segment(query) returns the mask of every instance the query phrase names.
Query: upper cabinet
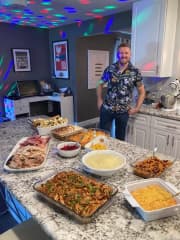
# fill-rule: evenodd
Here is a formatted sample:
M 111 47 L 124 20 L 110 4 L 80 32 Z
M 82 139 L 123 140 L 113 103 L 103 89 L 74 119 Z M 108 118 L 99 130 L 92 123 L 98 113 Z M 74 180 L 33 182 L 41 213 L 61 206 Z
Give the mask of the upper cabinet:
M 173 58 L 175 41 L 176 28 L 177 16 L 178 4 L 178 0 L 141 0 L 133 4 L 132 32 L 131 46 L 132 52 L 132 63 L 141 70 L 142 76 L 157 77 L 168 77 L 172 75 Z

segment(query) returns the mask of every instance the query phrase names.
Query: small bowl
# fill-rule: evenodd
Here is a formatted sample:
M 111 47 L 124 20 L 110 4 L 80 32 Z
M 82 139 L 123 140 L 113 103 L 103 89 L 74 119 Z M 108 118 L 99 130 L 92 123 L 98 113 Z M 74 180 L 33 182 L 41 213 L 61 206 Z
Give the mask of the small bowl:
M 82 161 L 83 166 L 84 170 L 90 173 L 100 176 L 110 176 L 116 173 L 125 166 L 126 162 L 126 160 L 125 156 L 120 153 L 117 152 L 112 150 L 95 150 L 90 152 L 89 152 L 83 156 Z M 114 166 L 110 166 L 109 163 L 113 161 L 115 161 L 115 165 Z M 99 160 L 99 166 L 96 164 Z M 89 161 L 91 158 L 92 162 L 90 163 Z M 108 156 L 109 158 L 111 160 L 108 160 Z M 106 166 L 104 165 L 107 164 Z
M 74 157 L 79 154 L 79 153 L 81 149 L 81 145 L 77 142 L 64 142 L 57 145 L 57 151 L 60 156 L 68 158 Z M 76 146 L 76 149 L 70 149 L 74 146 Z M 67 149 L 62 149 L 65 148 Z

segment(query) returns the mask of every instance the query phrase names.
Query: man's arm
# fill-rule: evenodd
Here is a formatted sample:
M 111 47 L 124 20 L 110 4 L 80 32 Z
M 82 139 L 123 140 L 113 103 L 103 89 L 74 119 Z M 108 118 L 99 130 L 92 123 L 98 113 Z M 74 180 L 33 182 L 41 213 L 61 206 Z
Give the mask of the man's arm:
M 135 107 L 130 109 L 128 112 L 130 115 L 134 114 L 138 112 L 144 100 L 145 96 L 145 90 L 144 85 L 140 85 L 142 86 L 137 87 L 138 93 L 138 98 L 136 104 L 136 106 Z
M 101 80 L 99 81 L 98 81 L 96 90 L 97 100 L 97 105 L 99 111 L 103 103 L 102 92 L 103 86 L 104 84 L 102 80 Z

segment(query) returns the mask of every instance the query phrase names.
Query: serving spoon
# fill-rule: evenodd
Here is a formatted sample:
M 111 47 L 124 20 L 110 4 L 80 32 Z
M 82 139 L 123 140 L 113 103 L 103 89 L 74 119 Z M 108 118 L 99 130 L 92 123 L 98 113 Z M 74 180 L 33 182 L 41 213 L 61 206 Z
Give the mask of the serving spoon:
M 153 150 L 153 155 L 152 153 L 153 157 L 155 157 L 155 153 L 157 152 L 158 148 L 156 145 Z

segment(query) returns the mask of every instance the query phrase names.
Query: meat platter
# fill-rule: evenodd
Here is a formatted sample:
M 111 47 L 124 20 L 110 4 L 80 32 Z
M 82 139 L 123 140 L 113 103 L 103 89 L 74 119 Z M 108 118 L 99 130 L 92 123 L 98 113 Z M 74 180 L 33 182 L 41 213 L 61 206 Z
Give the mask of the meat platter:
M 21 172 L 37 170 L 43 167 L 46 161 L 49 148 L 49 143 L 50 137 L 46 136 L 42 136 L 36 135 L 37 136 L 25 137 L 19 140 L 5 161 L 3 166 L 4 170 L 8 171 L 9 172 Z

